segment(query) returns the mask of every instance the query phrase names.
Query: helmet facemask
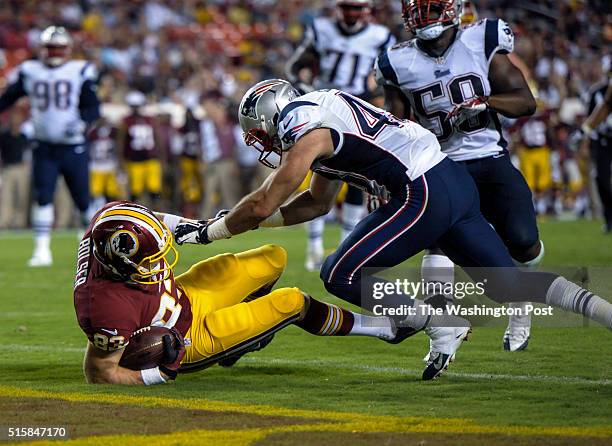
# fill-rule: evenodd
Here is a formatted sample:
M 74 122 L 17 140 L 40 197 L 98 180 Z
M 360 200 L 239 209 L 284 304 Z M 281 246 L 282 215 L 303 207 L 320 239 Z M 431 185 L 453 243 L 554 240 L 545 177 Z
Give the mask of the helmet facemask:
M 278 135 L 270 136 L 264 129 L 252 129 L 244 134 L 244 140 L 247 145 L 254 148 L 260 152 L 259 161 L 261 163 L 267 167 L 275 169 L 279 166 L 282 159 L 282 145 Z M 274 158 L 275 153 L 278 157 L 276 164 L 267 159 L 269 158 Z
M 443 32 L 460 24 L 461 8 L 461 1 L 457 0 L 403 0 L 402 5 L 402 12 L 406 28 L 417 36 L 420 40 L 436 40 Z

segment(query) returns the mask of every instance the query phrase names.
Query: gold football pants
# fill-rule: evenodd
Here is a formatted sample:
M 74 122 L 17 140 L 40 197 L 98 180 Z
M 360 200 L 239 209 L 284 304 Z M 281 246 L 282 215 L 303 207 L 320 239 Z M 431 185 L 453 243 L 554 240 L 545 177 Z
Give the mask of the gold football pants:
M 237 254 L 221 254 L 195 264 L 186 272 L 176 278 L 177 283 L 186 294 L 191 304 L 193 316 L 192 324 L 186 336 L 189 340 L 183 364 L 201 361 L 244 343 L 274 329 L 301 312 L 305 304 L 303 294 L 296 288 L 282 288 L 248 302 L 243 301 L 252 293 L 278 279 L 286 266 L 287 256 L 283 248 L 273 245 L 267 245 Z

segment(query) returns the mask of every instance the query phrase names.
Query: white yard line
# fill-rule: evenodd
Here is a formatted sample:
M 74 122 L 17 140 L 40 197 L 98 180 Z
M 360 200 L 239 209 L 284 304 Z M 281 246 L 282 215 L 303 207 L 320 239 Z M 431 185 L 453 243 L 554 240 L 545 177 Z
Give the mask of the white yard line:
M 324 360 L 298 360 L 279 358 L 261 358 L 252 356 L 243 358 L 239 362 L 255 365 L 281 365 L 312 368 L 321 368 L 321 367 L 377 373 L 394 374 L 421 377 L 422 370 L 411 369 L 399 367 L 374 366 L 370 365 L 349 363 L 340 361 Z M 593 379 L 570 376 L 526 375 L 457 372 L 447 371 L 444 375 L 451 377 L 463 378 L 473 380 L 491 381 L 496 380 L 572 384 L 594 385 L 607 386 L 612 385 L 612 379 Z M 7 351 L 31 351 L 77 353 L 84 353 L 86 348 L 68 347 L 59 347 L 47 345 L 0 344 L 0 352 Z

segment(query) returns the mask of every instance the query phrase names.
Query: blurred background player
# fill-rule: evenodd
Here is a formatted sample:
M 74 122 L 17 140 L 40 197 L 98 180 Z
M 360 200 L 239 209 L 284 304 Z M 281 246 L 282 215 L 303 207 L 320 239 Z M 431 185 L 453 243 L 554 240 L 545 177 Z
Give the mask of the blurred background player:
M 34 129 L 35 148 L 33 154 L 33 171 L 35 203 L 32 212 L 35 245 L 33 254 L 27 265 L 35 267 L 52 265 L 52 256 L 50 246 L 50 234 L 54 219 L 53 201 L 58 175 L 62 174 L 81 216 L 82 223 L 86 225 L 89 219 L 87 213 L 90 201 L 89 192 L 88 148 L 85 135 L 87 127 L 100 117 L 99 103 L 96 93 L 97 72 L 93 64 L 85 60 L 71 60 L 72 38 L 63 27 L 49 26 L 39 36 L 39 60 L 28 60 L 19 65 L 12 75 L 8 86 L 0 98 L 0 113 L 12 105 L 22 96 L 30 98 L 30 111 Z
M 237 202 L 239 197 L 240 181 L 238 169 L 235 159 L 236 145 L 237 146 L 234 121 L 229 115 L 229 109 L 227 101 L 222 100 L 221 94 L 216 91 L 212 91 L 204 99 L 204 105 L 206 116 L 201 123 L 201 139 L 203 152 L 202 156 L 204 163 L 204 201 L 201 213 L 204 217 L 216 214 L 217 210 L 231 207 Z
M 514 258 L 520 264 L 534 266 L 539 264 L 544 254 L 543 245 L 539 239 L 531 192 L 523 176 L 511 163 L 498 114 L 514 118 L 533 114 L 537 106 L 522 72 L 507 58 L 514 48 L 514 34 L 507 23 L 498 19 L 487 19 L 461 29 L 462 4 L 461 0 L 402 0 L 403 16 L 407 30 L 416 37 L 412 40 L 396 45 L 378 58 L 376 66 L 378 80 L 384 87 L 387 106 L 396 116 L 407 118 L 411 116 L 411 110 L 422 125 L 436 134 L 444 152 L 453 160 L 464 163 L 478 186 L 482 212 L 487 220 L 493 225 Z M 439 281 L 449 283 L 454 281 L 453 263 L 438 248 L 434 248 L 422 258 L 423 279 L 428 282 Z M 526 348 L 530 333 L 530 316 L 512 316 L 502 342 L 504 349 L 514 351 Z M 512 303 L 512 307 L 519 307 L 525 315 L 526 303 Z
M 0 195 L 0 229 L 19 228 L 25 228 L 27 223 L 29 190 L 29 164 L 25 158 L 31 156 L 29 149 L 31 144 L 21 130 L 23 117 L 21 113 L 14 112 L 9 115 L 9 122 L 0 129 L 0 176 L 1 180 Z
M 146 96 L 139 91 L 129 91 L 124 100 L 130 108 L 130 114 L 121 122 L 117 138 L 117 143 L 128 177 L 128 188 L 130 199 L 135 202 L 142 202 L 146 195 L 146 201 L 152 204 L 157 204 L 160 198 L 162 177 L 162 169 L 159 150 L 156 141 L 155 118 L 142 114 L 142 109 L 146 104 Z
M 395 43 L 395 39 L 388 28 L 382 25 L 371 23 L 373 0 L 335 0 L 336 14 L 335 18 L 323 17 L 316 18 L 306 30 L 304 40 L 287 64 L 286 70 L 288 79 L 303 90 L 334 88 L 347 92 L 370 102 L 377 95 L 375 82 L 371 75 L 373 64 L 379 54 Z M 363 192 L 355 187 L 349 185 L 342 208 L 342 222 L 341 243 L 364 215 Z M 312 271 L 320 269 L 324 256 L 323 237 L 325 217 L 323 216 L 308 223 L 308 241 L 305 267 Z
M 96 210 L 102 207 L 106 202 L 121 199 L 124 194 L 118 178 L 119 164 L 116 147 L 117 129 L 106 119 L 102 118 L 89 134 L 91 142 L 90 155 L 90 188 L 92 204 L 92 208 Z
M 538 214 L 546 215 L 551 207 L 552 169 L 551 160 L 552 132 L 554 124 L 553 115 L 544 101 L 537 99 L 537 111 L 533 116 L 520 118 L 515 122 L 511 131 L 515 132 L 515 142 L 519 149 L 520 169 L 523 174 L 528 185 L 534 195 L 534 205 Z
M 603 231 L 607 234 L 612 233 L 612 187 L 611 183 L 612 145 L 612 72 L 608 69 L 607 79 L 593 86 L 589 92 L 588 99 L 588 106 L 589 116 L 582 126 L 582 132 L 584 136 L 583 151 L 588 145 L 595 165 L 597 190 L 602 204 L 605 221 Z
M 185 115 L 185 122 L 179 131 L 180 139 L 179 164 L 180 185 L 182 214 L 188 218 L 195 218 L 199 211 L 198 207 L 202 199 L 203 189 L 203 181 L 201 171 L 201 164 L 202 146 L 200 132 L 200 125 L 201 121 L 195 116 L 193 107 L 187 107 Z

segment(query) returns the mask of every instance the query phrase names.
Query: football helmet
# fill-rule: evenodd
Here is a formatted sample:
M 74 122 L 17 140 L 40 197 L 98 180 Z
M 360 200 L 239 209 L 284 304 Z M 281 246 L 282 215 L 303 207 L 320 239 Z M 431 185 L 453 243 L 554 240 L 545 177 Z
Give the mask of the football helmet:
M 436 39 L 446 30 L 460 25 L 462 8 L 462 0 L 402 0 L 402 14 L 407 30 L 416 35 L 418 39 L 425 40 L 432 40 Z
M 373 1 L 371 0 L 336 0 L 336 10 L 338 22 L 341 28 L 348 33 L 354 33 L 362 29 L 369 20 Z
M 462 0 L 462 10 L 460 19 L 461 21 L 461 26 L 467 26 L 472 24 L 478 21 L 478 14 L 477 10 L 475 6 L 472 1 L 466 0 Z
M 40 55 L 41 60 L 47 65 L 51 67 L 55 67 L 63 64 L 69 59 L 71 54 L 73 41 L 68 31 L 64 27 L 48 26 L 41 34 L 39 39 Z
M 278 135 L 278 118 L 282 109 L 301 94 L 287 81 L 279 79 L 261 81 L 249 89 L 243 97 L 239 106 L 239 122 L 242 129 L 245 143 L 253 147 L 260 152 L 259 161 L 268 167 L 273 168 L 278 167 L 267 159 L 275 153 L 282 161 L 282 144 Z
M 148 208 L 132 203 L 121 203 L 107 209 L 100 213 L 93 225 L 91 235 L 94 256 L 115 279 L 134 282 L 147 285 L 158 283 L 168 278 L 172 269 L 176 265 L 179 256 L 173 244 L 173 235 L 166 225 L 155 216 Z

